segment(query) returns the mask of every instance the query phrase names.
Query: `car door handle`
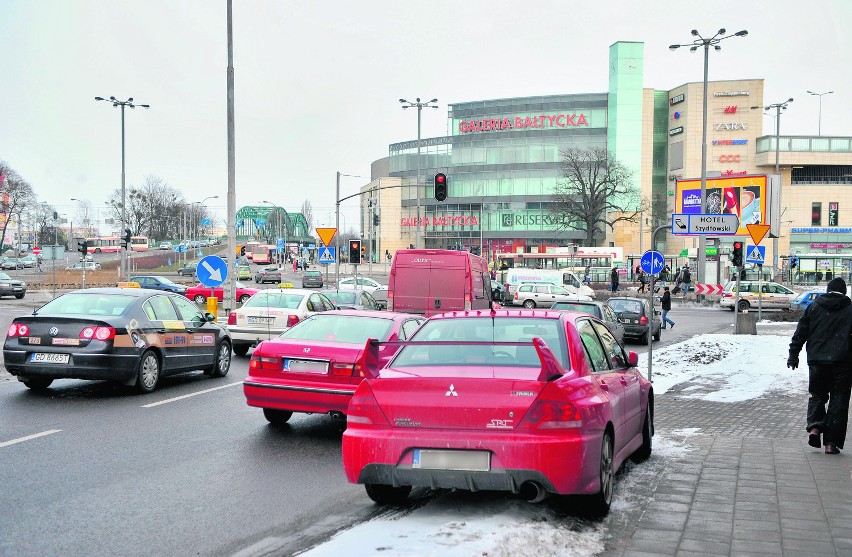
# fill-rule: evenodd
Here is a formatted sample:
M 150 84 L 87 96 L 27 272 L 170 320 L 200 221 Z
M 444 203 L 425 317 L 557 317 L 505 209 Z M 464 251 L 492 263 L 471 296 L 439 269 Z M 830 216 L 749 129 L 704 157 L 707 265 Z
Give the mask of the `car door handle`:
M 601 381 L 600 384 L 600 386 L 603 390 L 608 391 L 609 389 L 609 387 L 605 381 Z
M 627 380 L 624 376 L 620 377 L 620 382 L 625 385 L 626 385 L 628 381 Z

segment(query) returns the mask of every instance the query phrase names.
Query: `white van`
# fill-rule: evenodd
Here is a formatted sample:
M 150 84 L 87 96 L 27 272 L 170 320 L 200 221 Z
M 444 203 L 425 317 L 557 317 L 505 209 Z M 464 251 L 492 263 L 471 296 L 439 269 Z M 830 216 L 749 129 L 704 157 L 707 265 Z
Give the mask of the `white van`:
M 509 296 L 513 298 L 518 285 L 522 283 L 548 283 L 562 286 L 571 293 L 589 297 L 595 299 L 595 291 L 584 283 L 572 272 L 566 269 L 558 270 L 549 270 L 516 267 L 502 271 L 503 277 L 502 281 L 505 285 Z

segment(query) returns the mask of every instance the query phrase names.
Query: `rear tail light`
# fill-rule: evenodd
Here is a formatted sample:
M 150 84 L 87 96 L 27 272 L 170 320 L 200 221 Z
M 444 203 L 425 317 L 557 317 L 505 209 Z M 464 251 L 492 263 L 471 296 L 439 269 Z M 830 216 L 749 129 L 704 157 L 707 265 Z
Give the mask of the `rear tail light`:
M 236 325 L 237 323 L 236 313 L 232 311 L 232 312 L 229 313 L 227 324 L 230 325 Z
M 356 370 L 356 366 L 351 363 L 333 363 L 331 366 L 331 372 L 333 376 L 337 376 L 354 377 L 358 376 Z
M 732 295 L 734 294 L 730 293 L 723 292 L 722 295 L 723 298 L 731 298 L 734 296 Z
M 23 324 L 18 324 L 14 323 L 8 328 L 7 336 L 10 337 L 21 336 L 19 337 L 29 336 L 29 329 L 27 325 Z
M 283 371 L 283 364 L 280 358 L 266 357 L 254 354 L 253 354 L 250 360 L 249 368 L 252 370 Z
M 88 340 L 95 339 L 103 341 L 109 340 L 115 338 L 115 329 L 112 327 L 86 327 L 79 333 L 79 338 Z
M 363 391 L 359 389 L 349 402 L 347 417 L 348 424 L 371 425 L 390 425 L 383 414 L 371 390 L 367 389 Z
M 639 322 L 640 325 L 646 325 L 648 322 L 647 317 L 643 315 L 643 316 L 640 317 Z
M 291 327 L 297 324 L 300 320 L 298 315 L 292 314 L 287 316 L 287 327 Z
M 582 427 L 582 418 L 581 414 L 575 405 L 569 402 L 546 400 L 538 400 L 524 417 L 519 425 L 519 429 L 542 429 L 575 428 Z
M 471 300 L 470 295 L 471 294 L 467 293 L 464 296 L 464 307 L 465 311 L 470 311 L 472 307 L 471 304 Z
M 387 298 L 387 310 L 390 311 L 394 311 L 394 296 L 393 291 L 389 290 L 388 289 Z

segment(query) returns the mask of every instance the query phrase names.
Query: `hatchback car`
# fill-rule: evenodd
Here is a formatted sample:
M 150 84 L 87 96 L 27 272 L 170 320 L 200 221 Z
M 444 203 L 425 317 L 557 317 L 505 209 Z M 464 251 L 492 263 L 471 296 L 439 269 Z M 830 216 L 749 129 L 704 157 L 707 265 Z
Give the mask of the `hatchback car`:
M 9 257 L 0 263 L 0 269 L 5 270 L 15 270 L 24 268 L 24 263 L 20 258 Z
M 551 309 L 573 311 L 585 313 L 595 316 L 603 322 L 614 336 L 622 343 L 624 340 L 624 325 L 615 313 L 609 306 L 602 302 L 594 301 L 577 301 L 575 302 L 556 302 Z
M 651 337 L 656 341 L 660 341 L 662 322 L 659 311 L 651 308 L 650 302 L 646 298 L 623 297 L 612 297 L 607 300 L 607 304 L 615 313 L 624 325 L 624 338 L 636 339 L 642 344 L 651 344 Z
M 313 287 L 318 288 L 322 288 L 323 284 L 323 277 L 322 273 L 318 270 L 307 270 L 303 273 L 301 281 L 303 288 L 308 288 Z
M 522 306 L 526 308 L 534 308 L 538 307 L 547 308 L 551 307 L 554 303 L 559 302 L 586 300 L 592 300 L 587 296 L 571 293 L 565 288 L 561 286 L 548 283 L 524 283 L 517 287 L 511 300 L 511 304 Z
M 343 466 L 348 481 L 365 485 L 367 495 L 378 504 L 397 504 L 406 498 L 414 486 L 472 491 L 497 490 L 513 492 L 530 501 L 540 501 L 548 494 L 586 494 L 588 511 L 603 515 L 610 509 L 616 473 L 628 457 L 641 462 L 652 452 L 653 410 L 651 383 L 637 371 L 638 354 L 626 352 L 601 321 L 587 314 L 545 310 L 535 312 L 504 310 L 455 312 L 430 317 L 384 366 L 381 351 L 395 348 L 396 343 L 368 342 L 360 369 L 365 377 L 352 397 L 347 410 L 347 425 L 342 444 Z
M 369 292 L 372 292 L 377 289 L 382 287 L 387 288 L 387 285 L 384 285 L 368 277 L 359 276 L 357 277 L 351 277 L 341 278 L 337 288 L 340 290 L 365 290 Z
M 14 279 L 7 274 L 0 271 L 0 297 L 5 296 L 13 296 L 18 299 L 24 299 L 27 289 L 27 284 L 22 280 Z
M 237 268 L 237 280 L 252 280 L 252 274 L 250 266 L 246 265 L 239 265 Z
M 230 338 L 225 328 L 213 322 L 214 316 L 201 311 L 184 297 L 172 293 L 140 288 L 92 288 L 69 292 L 49 302 L 29 315 L 15 318 L 8 330 L 3 352 L 6 369 L 31 389 L 47 389 L 55 379 L 65 378 L 112 381 L 134 386 L 140 391 L 146 393 L 153 391 L 163 375 L 200 369 L 210 376 L 219 377 L 227 376 L 231 361 Z
M 336 309 L 335 305 L 325 295 L 315 291 L 300 289 L 279 289 L 261 290 L 242 305 L 242 307 L 230 313 L 228 319 L 228 328 L 233 339 L 233 351 L 239 356 L 244 356 L 252 346 L 277 336 L 297 323 L 313 314 Z
M 324 290 L 323 292 L 335 305 L 339 309 L 380 310 L 377 300 L 370 293 L 365 291 L 345 290 Z
M 744 281 L 740 281 L 738 311 L 745 311 L 752 307 L 760 307 L 764 309 L 788 309 L 792 301 L 796 296 L 795 292 L 786 287 L 774 282 Z M 737 294 L 737 281 L 730 281 L 724 288 L 720 300 L 720 307 L 734 310 Z
M 794 298 L 791 302 L 791 309 L 805 310 L 809 306 L 810 306 L 817 297 L 825 293 L 825 291 L 819 290 L 820 291 L 813 290 L 811 291 L 805 291 Z
M 420 325 L 424 318 L 409 314 L 352 310 L 344 310 L 315 314 L 289 329 L 275 339 L 262 342 L 253 352 L 249 366 L 248 376 L 244 381 L 244 392 L 248 406 L 261 407 L 268 422 L 279 424 L 287 422 L 294 412 L 329 413 L 340 419 L 346 414 L 349 402 L 358 385 L 364 379 L 358 364 L 369 338 L 392 342 L 408 338 Z M 387 362 L 396 350 L 397 346 L 385 346 L 379 356 L 380 363 Z
M 172 292 L 183 295 L 187 291 L 187 286 L 177 284 L 165 277 L 161 276 L 152 275 L 150 276 L 135 276 L 128 279 L 128 282 L 137 282 L 141 288 L 145 288 Z
M 278 284 L 282 282 L 282 277 L 283 269 L 273 266 L 269 266 L 258 269 L 254 276 L 254 281 L 259 284 L 272 283 Z
M 197 276 L 197 269 L 198 263 L 194 261 L 193 263 L 189 263 L 182 267 L 177 270 L 177 274 L 180 276 L 188 276 L 193 277 Z

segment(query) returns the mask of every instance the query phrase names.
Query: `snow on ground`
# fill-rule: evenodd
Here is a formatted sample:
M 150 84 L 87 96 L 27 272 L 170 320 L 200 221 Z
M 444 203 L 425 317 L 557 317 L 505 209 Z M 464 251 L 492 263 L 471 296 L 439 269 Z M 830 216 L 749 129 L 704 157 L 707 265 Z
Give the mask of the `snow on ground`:
M 557 512 L 547 504 L 531 504 L 508 496 L 463 492 L 443 492 L 419 508 L 402 511 L 394 511 L 339 533 L 328 541 L 299 555 L 303 557 L 364 557 L 371 556 L 394 557 L 488 557 L 563 556 L 590 557 L 603 552 L 608 520 L 617 520 L 619 515 L 634 515 L 642 512 L 645 499 L 634 487 L 662 473 L 668 463 L 690 452 L 689 438 L 698 433 L 696 428 L 656 432 L 653 455 L 643 464 L 628 463 L 618 476 L 609 517 L 599 522 Z M 806 391 L 806 364 L 794 371 L 785 368 L 791 330 L 775 334 L 751 335 L 703 335 L 653 351 L 653 381 L 657 396 L 679 385 L 679 395 L 723 402 L 731 402 L 757 398 L 775 391 Z M 647 358 L 641 357 L 640 370 L 646 371 Z

